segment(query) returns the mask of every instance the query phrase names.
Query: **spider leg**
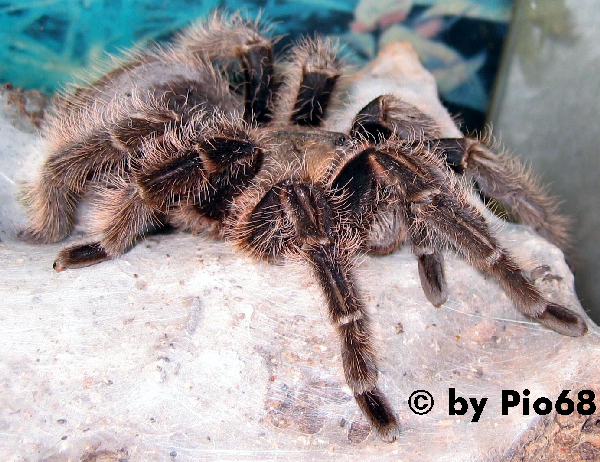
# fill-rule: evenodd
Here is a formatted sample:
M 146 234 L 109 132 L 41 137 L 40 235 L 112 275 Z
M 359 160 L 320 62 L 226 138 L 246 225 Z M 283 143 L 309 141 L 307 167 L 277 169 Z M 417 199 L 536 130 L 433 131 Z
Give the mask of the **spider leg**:
M 266 31 L 257 21 L 244 20 L 240 14 L 234 14 L 229 17 L 220 13 L 214 13 L 209 20 L 196 23 L 181 33 L 177 39 L 175 48 L 186 54 L 190 54 L 213 61 L 226 60 L 239 60 L 242 65 L 244 76 L 244 91 L 245 95 L 244 118 L 245 122 L 256 122 L 260 124 L 270 122 L 272 113 L 272 91 L 274 67 L 273 62 L 272 40 L 263 37 Z
M 142 139 L 160 133 L 166 123 L 171 122 L 177 118 L 173 111 L 155 101 L 153 104 L 136 100 L 129 114 L 121 114 L 109 130 L 100 121 L 103 109 L 96 108 L 99 113 L 80 111 L 65 120 L 54 119 L 53 135 L 55 148 L 43 166 L 38 180 L 26 194 L 24 198 L 29 210 L 30 226 L 21 233 L 20 237 L 26 240 L 43 243 L 55 242 L 67 236 L 72 230 L 77 205 L 90 181 L 99 180 L 104 174 L 126 171 L 129 167 L 131 153 L 140 145 Z
M 276 184 L 266 191 L 258 202 L 247 203 L 239 207 L 237 215 L 230 223 L 231 238 L 241 247 L 261 258 L 280 257 L 308 261 L 325 294 L 331 322 L 336 329 L 341 341 L 343 367 L 346 380 L 364 414 L 385 440 L 394 440 L 398 432 L 398 422 L 394 412 L 386 397 L 378 387 L 378 369 L 366 309 L 358 294 L 352 273 L 354 251 L 358 246 L 349 229 L 345 229 L 335 200 L 331 198 L 319 187 L 309 183 L 287 179 Z M 255 193 L 249 193 L 247 198 L 254 197 Z
M 376 359 L 372 343 L 368 316 L 364 307 L 359 298 L 348 263 L 343 261 L 348 257 L 343 255 L 343 251 L 335 245 L 315 246 L 307 252 L 307 256 L 327 297 L 330 319 L 337 330 L 342 344 L 342 358 L 346 380 L 351 389 L 360 408 L 372 424 L 385 439 L 394 440 L 397 434 L 398 423 L 393 410 L 386 397 L 377 386 L 378 372 Z
M 440 148 L 448 166 L 458 173 L 464 173 L 474 178 L 479 189 L 484 195 L 500 202 L 518 221 L 530 225 L 537 233 L 561 248 L 569 247 L 569 220 L 558 213 L 558 203 L 547 194 L 546 188 L 540 186 L 539 182 L 532 173 L 525 168 L 518 160 L 503 153 L 494 153 L 482 140 L 466 137 L 465 138 L 432 140 L 428 142 Z
M 293 48 L 287 59 L 287 72 L 282 87 L 278 93 L 278 100 L 276 106 L 276 119 L 289 121 L 294 124 L 302 126 L 317 127 L 321 126 L 325 118 L 325 113 L 336 84 L 343 72 L 344 62 L 338 57 L 336 44 L 329 39 L 319 38 L 305 39 Z
M 565 335 L 578 336 L 583 335 L 588 329 L 582 318 L 568 309 L 544 299 L 537 288 L 531 283 L 509 252 L 501 246 L 490 232 L 484 217 L 477 209 L 468 203 L 466 191 L 461 191 L 458 184 L 449 183 L 436 165 L 426 164 L 433 160 L 430 155 L 402 147 L 402 145 L 389 144 L 383 149 L 369 151 L 369 159 L 376 176 L 386 183 L 396 185 L 406 199 L 404 204 L 407 220 L 412 234 L 412 239 L 421 245 L 428 243 L 438 247 L 443 244 L 453 247 L 476 267 L 495 276 L 521 312 L 538 320 L 543 324 Z M 417 242 L 424 237 L 424 242 Z
M 65 248 L 60 251 L 53 265 L 55 270 L 60 271 L 93 265 L 120 255 L 130 248 L 138 237 L 144 233 L 150 223 L 158 223 L 155 210 L 141 198 L 139 187 L 122 179 L 119 183 L 102 189 L 98 193 L 99 198 L 94 207 L 92 218 L 92 229 L 101 236 L 98 241 L 84 244 L 76 244 Z
M 439 138 L 441 133 L 435 121 L 413 106 L 401 100 L 390 95 L 382 95 L 371 101 L 357 113 L 353 120 L 350 131 L 351 136 L 357 138 L 365 138 L 373 142 L 379 142 L 390 138 L 393 134 L 397 137 L 404 140 L 410 140 L 426 138 Z
M 408 225 L 405 221 L 401 208 L 393 203 L 379 206 L 368 228 L 366 242 L 369 252 L 380 255 L 386 255 L 393 252 L 403 243 L 410 240 L 408 229 Z M 434 306 L 439 307 L 447 300 L 447 287 L 443 267 L 443 255 L 439 249 L 429 246 L 420 246 L 413 243 L 412 250 L 418 259 L 418 270 L 422 287 L 427 298 Z M 424 240 L 420 237 L 419 242 Z M 367 172 L 369 167 L 365 166 Z
M 130 174 L 120 178 L 101 188 L 93 208 L 91 233 L 101 236 L 97 242 L 67 247 L 60 252 L 53 267 L 58 270 L 90 265 L 124 254 L 151 225 L 160 225 L 170 221 L 171 216 L 175 216 L 175 222 L 197 229 L 211 222 L 220 222 L 228 212 L 228 204 L 252 179 L 262 165 L 263 153 L 242 127 L 234 122 L 226 123 L 223 118 L 216 126 L 205 125 L 206 121 L 192 121 L 182 126 L 170 127 L 161 138 L 152 138 L 143 144 L 139 161 Z M 193 138 L 187 135 L 199 131 Z
M 530 225 L 537 233 L 562 248 L 568 247 L 568 219 L 558 214 L 558 205 L 547 193 L 546 188 L 542 187 L 532 173 L 523 167 L 518 160 L 503 153 L 495 153 L 481 140 L 469 137 L 459 138 L 442 138 L 440 132 L 436 130 L 434 121 L 413 107 L 391 96 L 380 96 L 361 109 L 354 119 L 350 134 L 355 137 L 364 137 L 376 142 L 388 139 L 394 134 L 401 139 L 414 141 L 415 145 L 423 141 L 443 158 L 449 168 L 460 174 L 465 174 L 475 179 L 479 188 L 483 194 L 498 201 L 521 222 Z

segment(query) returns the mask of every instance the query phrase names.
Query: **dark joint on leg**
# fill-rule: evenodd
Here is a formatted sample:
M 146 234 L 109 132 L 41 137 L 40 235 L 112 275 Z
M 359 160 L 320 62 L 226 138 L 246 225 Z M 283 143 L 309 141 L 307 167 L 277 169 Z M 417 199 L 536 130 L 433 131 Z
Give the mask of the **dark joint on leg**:
M 265 123 L 271 120 L 271 102 L 272 92 L 271 88 L 273 71 L 273 61 L 272 50 L 270 46 L 257 45 L 249 49 L 246 54 L 241 57 L 244 66 L 245 82 L 245 99 L 246 97 L 244 119 L 248 122 L 252 122 Z
M 202 144 L 202 150 L 201 154 L 205 165 L 211 173 L 221 173 L 231 166 L 231 164 L 237 161 L 250 158 L 261 155 L 259 148 L 251 142 L 227 137 L 215 137 L 206 140 Z
M 463 173 L 465 169 L 465 155 L 467 147 L 466 138 L 444 138 L 427 141 L 428 147 L 437 148 L 437 151 L 441 153 L 447 166 L 457 173 Z
M 311 72 L 304 74 L 291 120 L 298 125 L 307 126 L 320 126 L 324 118 L 324 113 L 330 98 L 331 93 L 339 76 L 337 75 L 329 75 L 319 72 Z
M 320 191 L 313 187 L 303 184 L 293 184 L 286 186 L 283 190 L 282 203 L 284 207 L 288 211 L 289 217 L 294 224 L 299 238 L 303 241 L 310 244 L 328 244 L 333 239 L 332 230 L 332 213 L 326 199 Z
M 386 113 L 384 105 L 384 97 L 378 97 L 362 108 L 356 116 L 353 122 L 350 133 L 354 137 L 361 136 L 371 141 L 376 142 L 389 138 L 393 134 L 393 129 L 386 124 Z
M 584 335 L 588 329 L 586 323 L 579 315 L 564 307 L 556 304 L 549 303 L 543 313 L 535 318 L 540 322 L 540 323 L 562 334 L 575 337 Z
M 447 287 L 443 267 L 443 259 L 442 254 L 437 250 L 432 253 L 424 253 L 419 255 L 418 266 L 418 270 L 422 287 L 427 298 L 434 306 L 439 307 L 447 300 Z

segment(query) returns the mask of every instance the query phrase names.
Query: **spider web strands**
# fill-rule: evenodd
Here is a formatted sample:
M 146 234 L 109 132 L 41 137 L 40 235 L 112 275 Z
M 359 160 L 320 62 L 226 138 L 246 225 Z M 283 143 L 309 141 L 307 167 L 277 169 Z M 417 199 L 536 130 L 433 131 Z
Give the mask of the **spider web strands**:
M 444 306 L 444 308 L 464 316 L 480 319 L 490 320 L 496 321 L 502 323 L 506 323 L 522 325 L 526 326 L 535 330 L 539 330 L 540 332 L 544 332 L 547 330 L 541 326 L 539 322 L 531 320 L 523 320 L 511 318 L 503 317 L 498 317 L 465 311 L 451 306 L 451 303 L 447 302 Z

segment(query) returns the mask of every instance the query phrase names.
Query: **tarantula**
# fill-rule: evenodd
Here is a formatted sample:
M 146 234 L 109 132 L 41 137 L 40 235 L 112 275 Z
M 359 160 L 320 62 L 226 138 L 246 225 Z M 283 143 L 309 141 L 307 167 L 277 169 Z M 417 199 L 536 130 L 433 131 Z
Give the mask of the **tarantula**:
M 339 336 L 345 378 L 365 416 L 384 439 L 394 440 L 398 432 L 397 416 L 378 384 L 378 368 L 369 325 L 369 316 L 354 281 L 353 270 L 358 252 L 386 254 L 409 242 L 418 260 L 418 270 L 424 292 L 432 305 L 441 306 L 447 298 L 442 251 L 449 248 L 466 258 L 473 266 L 496 277 L 520 311 L 562 334 L 580 337 L 587 331 L 582 317 L 544 298 L 509 253 L 498 243 L 481 212 L 469 202 L 469 188 L 459 178 L 464 174 L 473 178 L 483 194 L 494 198 L 544 236 L 561 245 L 566 238 L 564 222 L 544 192 L 516 162 L 494 152 L 476 138 L 443 138 L 439 126 L 427 115 L 392 95 L 381 95 L 359 110 L 346 134 L 324 130 L 329 104 L 339 95 L 346 67 L 334 42 L 316 37 L 302 40 L 277 62 L 265 27 L 237 16 L 216 15 L 187 29 L 170 44 L 132 52 L 111 71 L 89 85 L 73 89 L 58 99 L 45 129 L 50 151 L 39 178 L 26 195 L 31 225 L 22 233 L 25 239 L 44 243 L 59 241 L 71 232 L 78 202 L 91 187 L 97 191 L 92 204 L 90 229 L 96 241 L 68 246 L 60 252 L 54 264 L 56 271 L 90 265 L 124 254 L 148 229 L 168 225 L 194 232 L 211 231 L 252 256 L 273 262 L 292 259 L 306 261 L 323 289 L 329 311 L 329 317 Z

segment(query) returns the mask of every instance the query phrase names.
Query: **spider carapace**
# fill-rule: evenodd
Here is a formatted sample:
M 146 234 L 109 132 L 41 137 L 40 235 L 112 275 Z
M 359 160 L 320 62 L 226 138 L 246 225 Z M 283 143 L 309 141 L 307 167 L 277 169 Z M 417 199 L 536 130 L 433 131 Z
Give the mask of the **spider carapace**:
M 580 315 L 543 297 L 508 251 L 499 244 L 481 212 L 470 203 L 470 187 L 463 177 L 472 178 L 484 194 L 499 201 L 519 219 L 559 246 L 566 241 L 565 223 L 551 198 L 514 159 L 498 154 L 477 138 L 445 138 L 432 118 L 393 95 L 381 95 L 362 107 L 345 133 L 327 132 L 328 106 L 343 94 L 346 67 L 334 42 L 317 37 L 304 39 L 277 61 L 265 27 L 236 15 L 217 14 L 188 28 L 169 46 L 155 45 L 116 61 L 111 71 L 89 85 L 72 88 L 58 99 L 45 127 L 49 155 L 26 197 L 31 223 L 21 236 L 35 242 L 55 242 L 70 234 L 79 201 L 89 189 L 95 189 L 89 230 L 95 240 L 62 249 L 53 266 L 58 270 L 94 264 L 123 254 L 152 226 L 170 225 L 195 232 L 214 232 L 256 258 L 276 261 L 293 259 L 305 261 L 324 291 L 330 320 L 339 336 L 345 378 L 365 416 L 384 439 L 394 440 L 399 431 L 396 413 L 379 387 L 377 361 L 370 330 L 368 313 L 354 283 L 353 269 L 359 253 L 387 254 L 407 242 L 416 256 L 422 288 L 430 302 L 439 307 L 447 297 L 442 251 L 454 250 L 479 269 L 495 277 L 520 311 L 563 335 L 582 336 L 588 328 Z

